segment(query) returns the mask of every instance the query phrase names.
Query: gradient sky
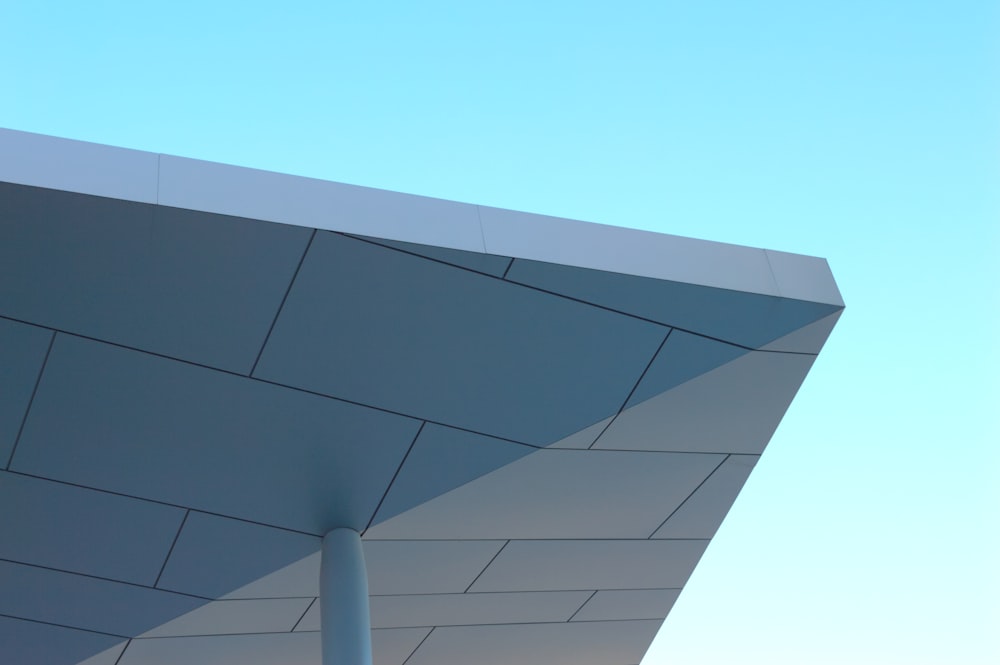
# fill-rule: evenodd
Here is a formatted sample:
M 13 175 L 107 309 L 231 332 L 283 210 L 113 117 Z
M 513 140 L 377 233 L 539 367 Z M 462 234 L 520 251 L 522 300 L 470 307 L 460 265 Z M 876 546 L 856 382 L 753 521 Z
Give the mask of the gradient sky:
M 1000 532 L 1000 352 L 1000 2 L 903 1 L 495 2 L 56 2 L 8 0 L 0 5 L 0 126 L 477 203 L 828 257 L 848 308 L 754 473 L 643 663 L 656 664 L 1000 663 Z

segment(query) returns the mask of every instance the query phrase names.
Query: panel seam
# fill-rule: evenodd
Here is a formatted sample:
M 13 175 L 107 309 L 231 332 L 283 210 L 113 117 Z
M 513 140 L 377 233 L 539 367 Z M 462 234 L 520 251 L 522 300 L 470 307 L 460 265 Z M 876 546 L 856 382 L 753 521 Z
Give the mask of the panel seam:
M 9 471 L 16 451 L 40 385 L 57 334 L 54 330 L 51 336 L 42 362 L 40 367 L 29 399 L 10 453 L 6 465 L 4 469 Z

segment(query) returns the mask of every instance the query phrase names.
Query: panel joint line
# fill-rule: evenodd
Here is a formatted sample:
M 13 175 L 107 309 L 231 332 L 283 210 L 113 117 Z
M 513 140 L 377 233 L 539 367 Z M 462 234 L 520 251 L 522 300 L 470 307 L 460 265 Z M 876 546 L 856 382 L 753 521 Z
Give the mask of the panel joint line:
M 430 636 L 434 631 L 436 627 L 432 627 L 430 631 L 424 637 L 413 650 L 400 665 L 406 665 L 413 656 Z
M 617 418 L 624 410 L 649 370 L 662 350 L 671 333 L 674 329 L 669 327 L 667 332 L 648 362 L 619 409 L 590 445 L 587 449 L 592 449 Z
M 656 532 L 660 530 L 701 488 L 718 470 L 732 455 L 727 454 L 716 466 L 692 491 L 653 531 L 647 539 L 648 540 L 652 539 Z
M 362 538 L 365 532 L 370 528 L 381 507 L 404 465 L 423 429 L 427 421 L 421 421 L 420 425 L 409 447 L 400 462 L 396 470 L 386 488 L 365 528 L 361 533 Z
M 463 593 L 468 593 L 471 588 L 486 571 L 499 556 L 511 541 L 507 539 L 497 552 L 470 583 L 466 588 Z
M 152 587 L 156 588 L 164 572 L 170 557 L 174 549 L 188 517 L 191 511 L 190 509 L 187 509 L 183 517 L 162 565 Z
M 115 665 L 119 665 L 125 653 L 131 644 L 133 639 L 129 638 L 126 643 L 125 646 L 119 654 L 115 661 Z
M 289 632 L 294 632 L 301 622 L 309 612 L 313 606 L 319 599 L 318 597 L 314 597 L 310 602 L 299 618 L 292 627 Z
M 566 621 L 567 623 L 572 621 L 575 616 L 595 597 L 599 590 L 595 590 L 588 597 L 580 606 Z
M 35 398 L 39 388 L 57 333 L 52 332 L 44 357 L 37 376 L 16 436 L 9 456 L 4 470 L 9 470 L 11 465 Z
M 288 297 L 292 289 L 309 250 L 317 233 L 317 229 L 313 229 L 305 248 L 300 258 L 287 288 L 266 335 L 248 376 L 252 376 L 258 365 L 271 335 L 284 307 Z

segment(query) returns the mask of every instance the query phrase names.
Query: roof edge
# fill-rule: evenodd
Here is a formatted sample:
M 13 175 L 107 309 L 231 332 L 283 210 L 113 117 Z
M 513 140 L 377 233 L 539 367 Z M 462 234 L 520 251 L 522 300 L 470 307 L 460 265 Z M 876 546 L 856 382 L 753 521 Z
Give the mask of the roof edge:
M 242 167 L 0 128 L 0 181 L 17 184 L 294 225 L 653 278 L 843 306 L 843 300 L 825 259 L 464 203 Z

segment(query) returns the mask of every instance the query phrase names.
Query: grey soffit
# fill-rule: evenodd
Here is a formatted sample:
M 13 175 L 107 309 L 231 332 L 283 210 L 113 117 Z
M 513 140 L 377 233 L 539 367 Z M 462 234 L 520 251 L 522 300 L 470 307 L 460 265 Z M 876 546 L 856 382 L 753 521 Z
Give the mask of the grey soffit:
M 372 601 L 374 659 L 380 665 L 523 662 L 636 665 L 746 480 L 839 317 L 843 304 L 825 260 L 666 236 L 0 130 L 0 645 L 10 662 L 96 665 L 317 663 L 319 538 L 332 527 L 362 530 Z

